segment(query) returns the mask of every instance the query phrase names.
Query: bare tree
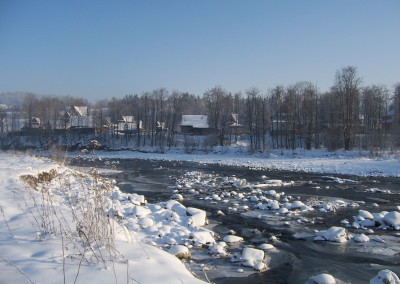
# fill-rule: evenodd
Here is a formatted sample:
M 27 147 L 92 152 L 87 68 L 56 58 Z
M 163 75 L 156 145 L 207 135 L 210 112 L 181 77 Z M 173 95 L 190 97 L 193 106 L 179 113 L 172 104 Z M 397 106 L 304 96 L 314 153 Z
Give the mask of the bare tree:
M 386 135 L 386 126 L 384 122 L 384 119 L 387 112 L 388 104 L 388 89 L 384 86 L 373 85 L 363 88 L 362 93 L 362 106 L 361 110 L 362 118 L 362 124 L 365 134 L 365 146 L 369 148 L 373 152 L 376 154 L 376 151 L 383 147 L 385 142 L 384 135 Z
M 336 72 L 334 85 L 332 88 L 332 93 L 338 98 L 340 115 L 340 121 L 342 125 L 342 137 L 345 150 L 350 150 L 354 142 L 355 133 L 359 124 L 359 115 L 360 93 L 360 88 L 361 80 L 358 76 L 356 67 L 349 66 L 341 69 Z

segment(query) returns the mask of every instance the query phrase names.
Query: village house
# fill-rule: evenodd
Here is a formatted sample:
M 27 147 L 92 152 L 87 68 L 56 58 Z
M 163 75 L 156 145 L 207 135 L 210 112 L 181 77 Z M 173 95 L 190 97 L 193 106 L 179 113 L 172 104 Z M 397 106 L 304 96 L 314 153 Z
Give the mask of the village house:
M 208 122 L 208 116 L 206 115 L 182 115 L 182 121 L 180 125 L 181 133 L 181 134 L 196 135 L 207 135 L 212 133 L 213 132 L 211 128 L 209 127 Z
M 31 117 L 30 119 L 26 121 L 24 125 L 21 129 L 21 130 L 26 131 L 35 131 L 41 130 L 44 128 L 43 124 L 42 124 L 40 119 L 36 117 Z
M 229 124 L 229 131 L 230 135 L 238 136 L 239 135 L 247 133 L 246 132 L 246 130 L 245 126 L 239 123 L 239 115 L 237 114 L 232 113 L 231 116 L 231 120 Z
M 144 131 L 141 119 L 138 124 L 133 116 L 122 116 L 118 119 L 117 124 L 117 132 L 120 133 L 127 134 L 131 134 Z
M 164 122 L 157 121 L 156 130 L 157 133 L 164 131 L 168 128 L 166 128 L 166 123 Z
M 93 120 L 91 115 L 89 115 L 88 107 L 86 106 L 73 106 L 71 107 L 67 107 L 65 112 L 64 113 L 65 129 L 75 131 L 73 132 L 86 133 L 94 133 L 95 131 L 94 127 L 93 126 Z

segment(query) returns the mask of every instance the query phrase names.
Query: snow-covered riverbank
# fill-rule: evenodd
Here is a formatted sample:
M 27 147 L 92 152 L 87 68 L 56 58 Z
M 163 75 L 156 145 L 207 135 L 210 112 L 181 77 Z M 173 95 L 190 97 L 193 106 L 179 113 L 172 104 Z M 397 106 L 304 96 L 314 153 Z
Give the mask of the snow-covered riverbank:
M 100 198 L 102 202 L 101 206 L 109 206 L 108 212 L 117 207 L 107 195 L 94 195 L 95 187 L 102 188 L 108 187 L 117 196 L 120 192 L 112 185 L 75 172 L 51 162 L 31 157 L 8 154 L 0 154 L 0 204 L 1 208 L 0 245 L 0 283 L 76 283 L 106 283 L 203 283 L 192 275 L 177 257 L 156 247 L 145 244 L 142 240 L 146 238 L 146 233 L 133 233 L 117 222 L 118 218 L 105 218 L 96 214 L 96 198 Z M 130 199 L 124 207 L 136 208 Z M 104 227 L 90 227 L 105 221 Z M 25 175 L 25 182 L 21 181 L 21 175 Z M 47 175 L 37 176 L 44 172 L 51 174 Z M 90 223 L 90 218 L 94 218 L 94 222 Z M 35 177 L 39 179 L 36 186 Z M 111 231 L 101 231 L 106 228 Z M 82 243 L 85 239 L 87 244 Z
M 181 161 L 194 162 L 206 164 L 216 164 L 230 166 L 248 167 L 252 168 L 276 170 L 335 174 L 365 176 L 400 177 L 400 159 L 395 157 L 381 158 L 372 158 L 368 157 L 367 153 L 342 151 L 343 152 L 330 152 L 322 150 L 314 150 L 310 151 L 299 151 L 295 152 L 291 151 L 283 152 L 279 151 L 268 154 L 252 154 L 236 152 L 200 154 L 186 154 L 170 152 L 164 154 L 156 153 L 147 153 L 132 151 L 124 151 L 108 152 L 98 151 L 97 156 L 103 158 L 121 158 L 125 159 L 130 158 L 162 160 L 173 161 Z

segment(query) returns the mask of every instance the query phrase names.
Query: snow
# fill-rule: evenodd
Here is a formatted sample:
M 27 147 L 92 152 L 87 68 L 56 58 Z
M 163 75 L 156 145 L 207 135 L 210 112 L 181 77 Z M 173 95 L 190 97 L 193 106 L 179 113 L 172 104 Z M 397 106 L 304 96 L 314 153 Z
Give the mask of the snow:
M 18 269 L 25 273 L 36 283 L 58 283 L 63 282 L 64 272 L 68 283 L 73 281 L 77 274 L 77 268 L 82 258 L 79 249 L 85 252 L 90 260 L 82 262 L 77 283 L 114 283 L 116 274 L 119 282 L 128 282 L 124 278 L 129 277 L 140 283 L 203 283 L 192 275 L 175 255 L 182 259 L 189 259 L 191 246 L 206 248 L 213 257 L 227 257 L 231 248 L 239 245 L 226 243 L 242 242 L 243 238 L 232 235 L 225 236 L 222 242 L 213 232 L 201 227 L 208 223 L 206 211 L 186 206 L 180 203 L 186 193 L 193 194 L 216 204 L 223 204 L 228 213 L 237 213 L 255 209 L 264 210 L 276 210 L 272 214 L 280 218 L 299 215 L 317 208 L 324 214 L 349 206 L 358 206 L 362 203 L 339 200 L 319 201 L 314 205 L 298 197 L 287 196 L 276 187 L 292 186 L 293 182 L 263 178 L 262 183 L 253 183 L 234 177 L 222 177 L 219 185 L 215 176 L 192 172 L 170 189 L 175 191 L 170 200 L 154 204 L 148 204 L 143 195 L 122 193 L 111 181 L 96 180 L 51 162 L 31 157 L 1 153 L 0 158 L 0 205 L 5 217 L 1 218 L 0 235 L 0 283 L 22 283 L 28 279 Z M 277 169 L 335 174 L 351 174 L 363 176 L 400 176 L 399 160 L 393 159 L 371 159 L 366 157 L 329 155 L 323 152 L 304 153 L 302 157 L 277 156 L 272 153 L 269 157 L 233 154 L 184 155 L 178 153 L 160 154 L 129 152 L 108 153 L 98 152 L 99 157 L 115 157 L 191 161 L 208 164 L 243 166 L 260 169 Z M 52 219 L 39 211 L 41 202 L 52 205 L 68 225 L 68 234 L 87 233 L 88 226 L 74 213 L 85 214 L 98 205 L 96 198 L 100 198 L 115 233 L 115 238 L 112 242 L 118 253 L 104 261 L 94 261 L 96 254 L 86 250 L 82 239 L 62 238 L 58 228 L 44 228 L 40 226 L 41 217 Z M 344 227 L 333 227 L 316 233 L 315 241 L 347 242 L 350 238 L 352 243 L 365 250 L 386 242 L 381 237 L 364 235 L 375 233 L 366 227 L 389 230 L 400 230 L 400 213 L 396 211 L 375 213 L 360 209 L 357 216 L 343 220 L 340 224 L 364 230 L 364 234 L 350 235 Z M 231 260 L 259 271 L 268 269 L 264 251 L 275 249 L 273 245 L 265 243 L 256 248 L 247 247 L 232 256 Z M 50 182 L 48 186 L 50 200 L 43 199 L 39 192 L 31 189 L 18 178 L 22 175 L 36 175 L 40 172 L 47 172 L 54 168 L 63 177 L 63 181 Z M 84 191 L 85 186 L 108 189 L 109 193 L 99 196 Z M 358 183 L 353 179 L 344 179 L 326 176 L 329 181 L 337 183 Z M 325 279 L 320 275 L 310 278 L 316 283 L 336 283 Z M 214 192 L 221 184 L 232 187 L 230 191 Z M 389 190 L 369 189 L 370 193 L 392 194 Z M 106 253 L 106 246 L 94 245 L 93 250 Z M 380 281 L 391 274 L 381 273 Z M 79 211 L 76 206 L 87 206 Z M 308 222 L 304 217 L 297 222 Z M 277 190 L 265 190 L 269 187 Z M 50 278 L 52 282 L 42 280 Z M 217 214 L 224 214 L 220 209 Z
M 177 257 L 159 248 L 146 244 L 157 239 L 161 243 L 167 240 L 157 236 L 158 230 L 164 231 L 164 236 L 172 238 L 178 243 L 183 239 L 188 240 L 192 230 L 201 235 L 207 233 L 209 242 L 212 238 L 209 232 L 197 226 L 188 227 L 188 215 L 180 215 L 182 223 L 177 225 L 174 221 L 169 221 L 164 217 L 168 213 L 177 213 L 160 205 L 147 205 L 146 210 L 139 209 L 146 205 L 133 205 L 131 200 L 143 204 L 143 198 L 138 196 L 131 199 L 131 195 L 120 193 L 111 181 L 97 180 L 51 162 L 31 157 L 0 153 L 0 206 L 1 210 L 0 243 L 0 283 L 74 283 L 93 283 L 205 283 L 192 275 Z M 89 215 L 100 211 L 97 205 L 101 199 L 105 215 L 95 215 L 100 225 L 105 221 L 104 226 L 92 227 L 90 229 L 110 228 L 113 234 L 106 230 L 97 232 L 98 236 L 110 237 L 97 242 L 89 238 L 93 231 L 87 230 Z M 57 173 L 56 177 L 50 182 L 38 182 L 35 190 L 18 178 L 22 175 L 31 175 L 36 178 L 39 172 L 48 172 L 54 168 Z M 179 245 L 174 247 L 180 252 L 185 249 Z M 91 243 L 90 248 L 82 241 L 86 239 Z M 103 190 L 84 190 L 89 187 Z
M 257 270 L 259 270 L 260 266 L 258 264 L 263 262 L 265 254 L 263 250 L 252 248 L 247 247 L 243 249 L 242 253 L 243 265 L 246 266 L 253 267 Z M 258 265 L 257 267 L 255 266 Z
M 170 253 L 176 256 L 180 259 L 189 259 L 191 255 L 189 251 L 188 247 L 181 245 L 174 245 L 167 251 Z
M 229 243 L 234 243 L 243 241 L 243 238 L 238 236 L 231 235 L 227 235 L 229 236 L 226 236 L 223 238 L 224 242 Z
M 190 224 L 194 226 L 202 226 L 206 225 L 207 221 L 206 216 L 206 212 L 203 210 L 191 207 L 188 207 L 187 209 L 187 213 L 190 217 L 191 216 L 189 223 Z
M 393 227 L 397 230 L 400 230 L 400 213 L 396 211 L 394 211 L 387 213 L 384 217 L 384 221 L 388 224 Z
M 368 242 L 370 241 L 370 238 L 364 234 L 360 234 L 360 235 L 354 237 L 354 241 L 359 243 Z
M 211 232 L 203 231 L 199 232 L 192 232 L 191 235 L 192 238 L 195 246 L 207 245 L 211 244 L 215 244 L 216 241 L 215 240 Z
M 325 274 L 320 274 L 316 276 L 310 278 L 306 283 L 311 284 L 336 284 L 336 280 L 335 279 L 332 275 L 324 273 Z
M 97 155 L 102 158 L 106 157 L 113 158 L 132 158 L 156 160 L 197 162 L 204 164 L 216 164 L 230 166 L 249 167 L 257 169 L 282 170 L 301 172 L 306 172 L 363 176 L 400 177 L 400 161 L 397 157 L 379 158 L 372 158 L 358 151 L 347 151 L 329 152 L 325 150 L 316 150 L 306 151 L 300 149 L 296 151 L 271 150 L 271 153 L 261 153 L 251 155 L 238 149 L 233 148 L 224 148 L 219 151 L 218 149 L 211 153 L 191 154 L 184 154 L 175 149 L 168 151 L 164 154 L 156 153 L 146 153 L 134 151 L 128 151 L 108 152 L 98 151 Z M 354 180 L 348 179 L 338 179 L 333 177 L 332 182 L 355 182 Z
M 374 218 L 374 216 L 369 212 L 365 210 L 359 210 L 359 216 L 365 219 L 373 220 Z
M 400 284 L 400 280 L 398 276 L 393 272 L 389 270 L 386 269 L 384 270 L 379 271 L 378 275 L 372 279 L 371 278 L 370 284 L 388 284 L 386 283 L 395 284 Z
M 337 227 L 333 226 L 327 230 L 321 231 L 316 233 L 316 237 L 313 239 L 316 241 L 326 241 L 342 243 L 347 241 L 348 237 L 346 229 L 345 229 L 341 227 Z
M 208 128 L 208 116 L 206 115 L 182 115 L 182 119 L 181 126 L 192 126 L 195 128 Z
M 227 245 L 225 242 L 217 242 L 219 243 L 210 246 L 209 249 L 209 254 L 213 255 L 217 255 L 223 257 L 227 255 L 226 249 Z
M 269 244 L 265 243 L 267 244 L 263 244 L 259 246 L 260 249 L 265 250 L 271 250 L 275 248 L 272 244 Z

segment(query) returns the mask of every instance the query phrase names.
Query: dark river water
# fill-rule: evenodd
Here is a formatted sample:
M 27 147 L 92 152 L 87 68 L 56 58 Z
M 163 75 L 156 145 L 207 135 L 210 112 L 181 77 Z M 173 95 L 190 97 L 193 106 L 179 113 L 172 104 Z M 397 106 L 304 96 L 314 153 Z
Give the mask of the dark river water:
M 202 256 L 197 258 L 195 252 L 192 267 L 200 263 L 219 268 L 207 272 L 208 279 L 216 284 L 230 283 L 305 283 L 309 277 L 324 273 L 332 274 L 341 283 L 368 283 L 381 269 L 390 269 L 400 276 L 400 256 L 396 249 L 400 252 L 400 237 L 395 236 L 396 231 L 386 231 L 374 229 L 375 235 L 385 239 L 385 243 L 370 242 L 364 243 L 347 242 L 343 244 L 313 241 L 314 230 L 325 230 L 333 226 L 341 226 L 340 221 L 358 215 L 358 210 L 362 209 L 372 212 L 393 211 L 396 205 L 400 205 L 400 178 L 375 178 L 347 176 L 334 176 L 349 179 L 356 182 L 334 183 L 329 175 L 307 173 L 260 170 L 183 162 L 173 162 L 130 159 L 113 160 L 96 161 L 96 167 L 119 170 L 107 173 L 108 177 L 115 179 L 119 188 L 124 192 L 143 194 L 150 204 L 168 200 L 173 193 L 169 186 L 175 185 L 177 179 L 181 179 L 185 173 L 193 171 L 225 177 L 235 176 L 253 183 L 260 182 L 266 178 L 294 182 L 292 186 L 272 188 L 277 191 L 283 191 L 288 195 L 296 196 L 304 202 L 311 199 L 328 200 L 340 199 L 360 203 L 360 207 L 348 207 L 323 214 L 317 210 L 300 215 L 313 222 L 298 222 L 298 225 L 282 225 L 282 222 L 291 220 L 278 218 L 262 209 L 263 218 L 256 218 L 250 214 L 228 214 L 226 209 L 227 205 L 185 195 L 182 203 L 186 206 L 196 207 L 207 211 L 211 229 L 222 236 L 232 229 L 245 239 L 244 245 L 256 245 L 267 241 L 272 236 L 276 236 L 279 240 L 273 243 L 278 250 L 270 254 L 269 270 L 241 277 L 235 271 L 241 267 L 235 266 L 228 260 Z M 71 165 L 81 167 L 89 167 L 93 165 L 89 160 L 73 159 Z M 384 190 L 390 190 L 392 194 L 365 192 L 370 188 L 378 188 Z M 359 234 L 358 230 L 350 228 L 350 233 Z M 227 214 L 223 215 L 216 214 L 219 209 Z M 200 278 L 206 279 L 201 273 L 196 273 Z

